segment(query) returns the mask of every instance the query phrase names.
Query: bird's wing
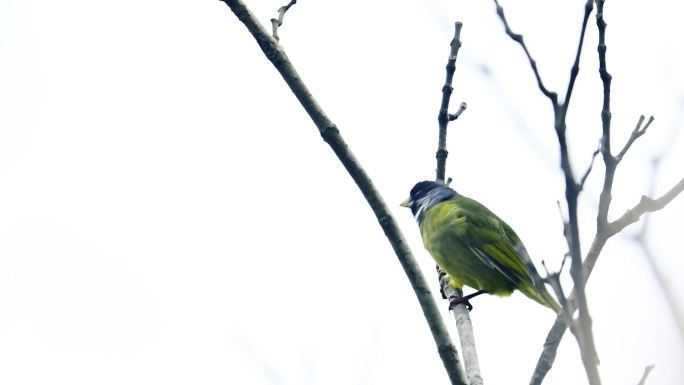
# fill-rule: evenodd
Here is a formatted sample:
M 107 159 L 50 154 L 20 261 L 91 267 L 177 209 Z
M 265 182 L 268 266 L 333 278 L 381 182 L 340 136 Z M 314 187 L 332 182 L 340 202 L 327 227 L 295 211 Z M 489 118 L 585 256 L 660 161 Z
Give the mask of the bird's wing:
M 521 241 L 509 226 L 484 206 L 474 200 L 464 197 L 460 197 L 457 203 L 462 210 L 462 214 L 467 220 L 468 225 L 465 230 L 469 249 L 486 265 L 498 271 L 515 285 L 517 286 L 522 282 L 530 283 L 532 281 L 524 262 L 520 255 L 519 248 L 523 247 Z

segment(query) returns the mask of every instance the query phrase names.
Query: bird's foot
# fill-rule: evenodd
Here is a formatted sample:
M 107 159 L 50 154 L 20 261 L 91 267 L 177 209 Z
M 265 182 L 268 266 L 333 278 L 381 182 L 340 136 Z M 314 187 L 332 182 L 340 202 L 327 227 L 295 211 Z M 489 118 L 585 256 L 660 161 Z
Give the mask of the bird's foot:
M 448 277 L 446 272 L 444 272 L 437 264 L 436 268 L 438 275 L 438 280 L 442 283 L 443 278 L 446 277 L 446 282 L 449 282 L 450 278 Z M 444 290 L 444 288 L 440 283 L 440 293 L 443 299 L 447 299 L 447 297 Z
M 466 307 L 466 309 L 470 312 L 473 308 L 472 304 L 464 297 L 451 296 L 450 298 L 449 296 L 449 311 L 453 310 L 456 306 L 460 304 L 464 304 Z
M 472 311 L 473 307 L 469 300 L 481 294 L 488 293 L 484 290 L 480 290 L 476 292 L 463 297 L 451 296 L 449 298 L 450 303 L 449 306 L 449 310 L 453 310 L 456 306 L 460 304 L 464 304 L 468 311 Z

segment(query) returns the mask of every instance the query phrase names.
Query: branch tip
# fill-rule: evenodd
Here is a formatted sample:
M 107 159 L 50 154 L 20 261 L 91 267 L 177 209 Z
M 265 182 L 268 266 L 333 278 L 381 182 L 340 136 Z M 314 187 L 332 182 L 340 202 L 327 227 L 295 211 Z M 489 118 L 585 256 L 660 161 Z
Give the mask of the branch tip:
M 459 108 L 456 112 L 452 114 L 448 114 L 448 119 L 449 121 L 453 121 L 459 118 L 462 113 L 466 110 L 467 106 L 468 105 L 464 102 L 462 102 L 459 107 Z
M 292 0 L 287 4 L 279 8 L 278 11 L 278 18 L 273 18 L 270 20 L 272 25 L 272 35 L 274 40 L 279 41 L 279 37 L 277 33 L 279 27 L 282 26 L 285 13 L 287 12 L 292 5 L 296 4 L 297 0 Z
M 494 0 L 496 7 L 496 12 L 503 24 L 507 35 L 522 47 L 527 57 L 536 79 L 538 86 L 541 91 L 552 103 L 556 108 L 557 102 L 557 94 L 547 89 L 542 80 L 538 70 L 536 62 L 533 58 L 524 42 L 523 34 L 514 33 L 511 29 L 505 16 L 503 8 L 499 3 L 498 0 Z
M 634 142 L 643 135 L 644 135 L 651 124 L 654 120 L 654 116 L 650 116 L 648 120 L 645 125 L 643 123 L 645 119 L 644 115 L 641 115 L 638 120 L 638 121 L 629 138 L 620 152 L 616 157 L 617 163 L 621 161 Z
M 599 140 L 599 143 L 596 150 L 592 153 L 592 157 L 589 165 L 586 171 L 577 187 L 578 187 L 578 192 L 582 191 L 584 187 L 584 185 L 589 175 L 592 170 L 595 159 L 601 150 L 601 140 Z
M 441 181 L 445 180 L 446 161 L 448 153 L 446 150 L 446 145 L 447 127 L 449 122 L 457 119 L 466 107 L 462 107 L 454 114 L 448 114 L 449 105 L 453 88 L 452 84 L 456 66 L 456 60 L 461 45 L 460 34 L 462 27 L 462 22 L 456 22 L 453 39 L 450 44 L 450 51 L 446 67 L 446 78 L 442 90 L 442 97 L 438 114 L 439 129 L 437 157 L 436 180 Z
M 660 210 L 668 204 L 684 190 L 684 177 L 679 182 L 659 198 L 655 199 L 643 195 L 638 204 L 632 208 L 627 210 L 621 217 L 609 224 L 608 229 L 608 237 L 613 236 L 629 225 L 636 222 L 643 214 Z
M 643 373 L 638 385 L 645 385 L 646 380 L 650 373 L 654 368 L 655 365 L 653 364 L 646 366 Z

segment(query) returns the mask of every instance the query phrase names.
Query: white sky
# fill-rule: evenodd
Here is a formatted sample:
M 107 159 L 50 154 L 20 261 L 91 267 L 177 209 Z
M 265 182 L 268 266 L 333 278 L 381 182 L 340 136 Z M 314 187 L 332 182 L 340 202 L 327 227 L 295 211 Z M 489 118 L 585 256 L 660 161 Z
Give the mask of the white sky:
M 220 1 L 89 1 L 1 0 L 0 5 L 0 384 L 444 384 L 448 382 L 416 300 L 381 230 L 359 192 L 251 36 Z M 485 203 L 514 227 L 534 256 L 557 268 L 565 248 L 556 200 L 564 198 L 550 105 L 537 89 L 522 50 L 505 35 L 491 1 L 318 1 L 300 1 L 287 15 L 279 35 L 290 58 L 384 195 L 437 294 L 432 260 L 422 247 L 411 213 L 397 206 L 417 180 L 434 178 L 438 105 L 454 20 L 464 23 L 452 105 L 467 101 L 467 113 L 450 127 L 448 172 L 456 189 Z M 656 181 L 659 194 L 682 178 L 684 139 L 681 135 L 684 93 L 681 9 L 674 1 L 608 1 L 607 6 L 609 70 L 613 75 L 613 146 L 620 149 L 641 113 L 657 117 L 648 134 L 637 142 L 618 171 L 611 218 L 621 214 L 648 190 L 651 157 L 671 145 Z M 588 292 L 604 384 L 637 383 L 646 364 L 656 364 L 648 384 L 679 385 L 684 377 L 684 350 L 669 312 L 643 256 L 628 236 L 610 240 L 589 283 Z M 509 298 L 479 297 L 472 314 L 484 380 L 488 384 L 527 383 L 554 315 L 518 293 Z M 503 1 L 513 30 L 523 33 L 549 87 L 563 94 L 574 55 L 584 1 Z M 601 86 L 597 70 L 595 20 L 592 16 L 568 123 L 572 155 L 577 173 L 584 171 L 600 135 Z M 684 198 L 653 216 L 650 239 L 659 263 L 677 292 L 684 291 L 680 220 Z M 575 341 L 567 335 L 548 379 L 549 385 L 586 383 Z M 582 198 L 583 250 L 593 235 L 602 168 L 599 161 Z M 249 1 L 254 12 L 266 23 L 286 1 Z M 445 301 L 439 301 L 455 343 L 458 338 Z

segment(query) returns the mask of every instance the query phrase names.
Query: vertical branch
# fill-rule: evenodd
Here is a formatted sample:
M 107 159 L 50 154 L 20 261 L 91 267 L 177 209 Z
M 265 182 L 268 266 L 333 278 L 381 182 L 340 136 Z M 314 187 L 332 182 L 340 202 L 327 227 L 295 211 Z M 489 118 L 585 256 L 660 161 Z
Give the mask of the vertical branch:
M 610 104 L 612 75 L 607 72 L 606 55 L 607 48 L 605 40 L 606 24 L 603 18 L 603 0 L 597 0 L 597 12 L 596 19 L 599 32 L 598 54 L 599 56 L 599 74 L 602 81 L 603 89 L 603 101 L 601 113 L 602 127 L 601 153 L 603 158 L 606 169 L 602 191 L 600 196 L 597 220 L 598 231 L 601 232 L 605 231 L 608 223 L 607 215 L 612 198 L 611 190 L 612 190 L 614 176 L 618 161 L 611 153 L 611 134 L 610 129 L 611 117 Z
M 451 49 L 446 68 L 446 79 L 442 91 L 442 99 L 438 115 L 439 131 L 438 149 L 436 153 L 437 164 L 436 173 L 436 180 L 444 183 L 446 171 L 446 161 L 448 154 L 446 147 L 447 129 L 449 122 L 458 118 L 466 110 L 466 104 L 462 103 L 455 113 L 449 114 L 448 109 L 453 88 L 452 84 L 455 71 L 458 52 L 461 46 L 460 34 L 462 27 L 462 22 L 456 22 L 454 36 L 450 44 Z M 465 368 L 466 376 L 470 385 L 481 385 L 483 381 L 480 371 L 471 319 L 465 305 L 460 304 L 452 309 L 459 335 Z M 443 295 L 447 298 L 460 298 L 463 294 L 461 289 L 456 289 L 450 286 L 446 278 L 446 274 L 437 267 L 440 279 L 440 284 Z
M 227 5 L 253 36 L 267 58 L 271 61 L 318 129 L 320 135 L 331 148 L 361 191 L 375 215 L 403 268 L 412 286 L 434 339 L 441 359 L 452 384 L 465 385 L 465 376 L 455 348 L 451 341 L 428 285 L 397 224 L 369 176 L 349 148 L 336 126 L 318 104 L 297 72 L 282 48 L 265 30 L 256 18 L 241 0 L 220 0 Z
M 468 379 L 469 385 L 482 385 L 483 381 L 480 370 L 478 357 L 477 354 L 472 322 L 469 316 L 469 312 L 463 304 L 462 306 L 456 306 L 453 310 L 456 325 L 459 332 L 459 336 L 461 343 L 461 347 L 466 374 Z
M 469 385 L 482 385 L 483 381 L 480 370 L 473 330 L 472 322 L 469 316 L 469 312 L 464 304 L 459 304 L 452 309 L 453 314 L 458 331 L 466 374 Z M 445 298 L 461 298 L 463 295 L 462 290 L 454 288 L 448 283 L 448 275 L 437 266 L 441 290 Z
M 442 99 L 438 116 L 439 128 L 438 145 L 438 149 L 436 153 L 437 162 L 436 175 L 436 181 L 445 182 L 445 173 L 446 161 L 448 154 L 446 147 L 447 127 L 450 120 L 448 110 L 451 95 L 453 91 L 452 82 L 456 67 L 456 58 L 461 45 L 460 35 L 462 27 L 462 22 L 456 22 L 454 36 L 450 44 L 451 49 L 446 68 L 446 78 L 445 83 L 442 89 Z M 461 104 L 461 110 L 465 110 L 465 104 Z M 454 114 L 455 118 L 451 120 L 457 119 L 460 113 Z

